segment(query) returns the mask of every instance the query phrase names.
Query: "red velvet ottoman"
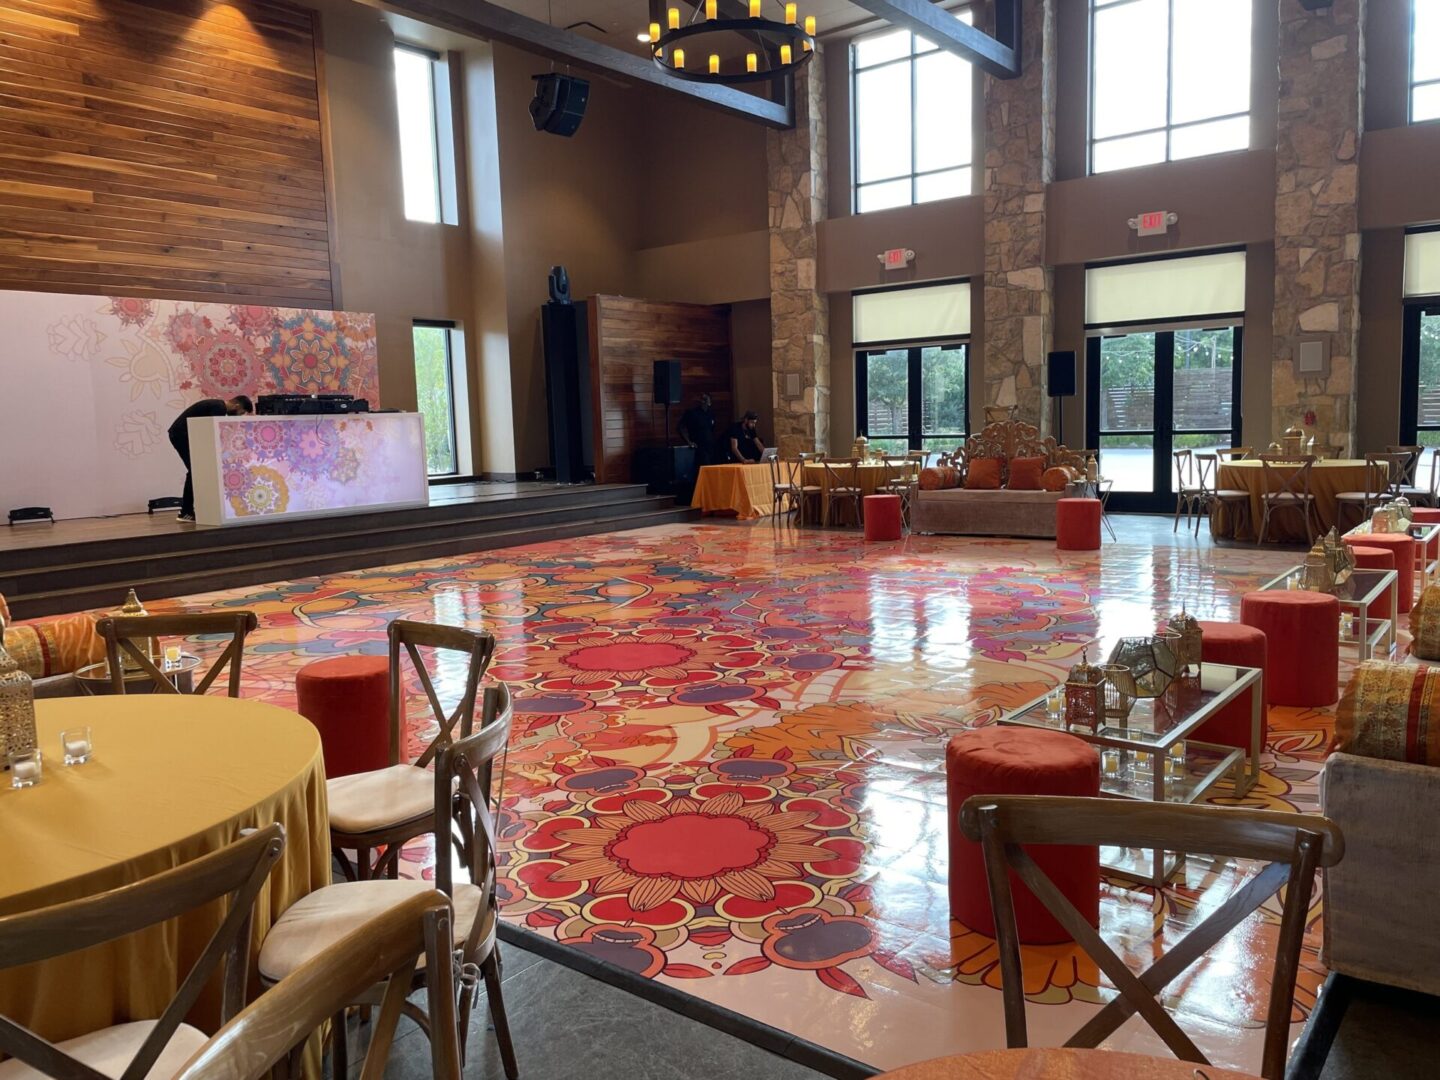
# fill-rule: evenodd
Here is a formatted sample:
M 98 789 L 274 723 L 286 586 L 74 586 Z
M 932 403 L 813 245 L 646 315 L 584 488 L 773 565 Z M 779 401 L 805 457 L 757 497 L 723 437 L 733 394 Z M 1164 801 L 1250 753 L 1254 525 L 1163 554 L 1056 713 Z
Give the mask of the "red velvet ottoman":
M 327 778 L 386 768 L 389 764 L 389 687 L 388 658 L 384 656 L 341 656 L 307 663 L 296 673 L 297 708 L 317 729 L 320 735 Z
M 1395 559 L 1394 552 L 1387 548 L 1364 546 L 1358 543 L 1347 544 L 1354 559 L 1357 569 L 1395 570 Z M 1390 615 L 1389 600 L 1383 597 L 1370 605 L 1368 614 L 1370 618 L 1388 619 Z
M 1079 498 L 1061 498 L 1056 504 L 1057 550 L 1090 551 L 1099 550 L 1101 546 L 1101 503 L 1099 499 Z
M 864 541 L 893 541 L 902 539 L 901 497 L 897 495 L 877 494 L 863 497 Z
M 1396 602 L 1397 612 L 1402 614 L 1410 611 L 1414 600 L 1414 583 L 1416 556 L 1416 540 L 1407 534 L 1395 533 L 1370 533 L 1345 538 L 1346 545 L 1388 549 L 1393 552 L 1395 560 L 1397 597 Z
M 958 817 L 964 801 L 973 795 L 1059 795 L 1096 797 L 1099 793 L 1099 761 L 1097 752 L 1085 742 L 1063 732 L 995 725 L 965 732 L 952 739 L 947 748 L 946 763 L 950 861 L 949 888 L 951 915 L 977 933 L 995 935 L 982 848 L 964 837 L 959 828 Z M 1098 925 L 1100 877 L 1098 848 L 1048 845 L 1026 849 L 1040 867 L 1091 925 Z M 1073 939 L 1014 873 L 1010 872 L 1019 939 L 1028 944 L 1053 944 Z
M 1312 706 L 1333 705 L 1339 698 L 1339 601 L 1331 595 L 1301 590 L 1274 590 L 1244 594 L 1241 605 L 1241 622 L 1264 632 L 1267 644 L 1266 691 L 1267 703 L 1271 705 Z
M 1199 624 L 1202 632 L 1202 661 L 1267 670 L 1267 641 L 1264 631 L 1244 624 L 1201 620 Z M 1251 695 L 1247 692 L 1221 709 L 1219 713 L 1200 726 L 1193 734 L 1195 740 L 1249 749 L 1250 743 L 1252 712 Z M 1261 748 L 1268 742 L 1268 726 L 1265 705 L 1265 679 L 1262 674 L 1261 693 Z

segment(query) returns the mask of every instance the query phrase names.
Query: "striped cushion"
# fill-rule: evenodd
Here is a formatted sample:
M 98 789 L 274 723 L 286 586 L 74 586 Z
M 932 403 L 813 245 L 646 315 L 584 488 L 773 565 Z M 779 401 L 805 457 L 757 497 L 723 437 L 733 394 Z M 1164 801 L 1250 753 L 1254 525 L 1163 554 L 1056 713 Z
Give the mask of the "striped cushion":
M 1363 662 L 1354 673 L 1337 708 L 1334 749 L 1359 756 L 1426 765 L 1440 765 L 1440 669 L 1371 660 Z
M 4 647 L 24 671 L 33 678 L 43 678 L 55 675 L 72 673 L 80 668 L 104 660 L 104 644 L 95 631 L 95 617 L 91 615 L 76 615 L 23 626 L 7 626 L 4 635 Z

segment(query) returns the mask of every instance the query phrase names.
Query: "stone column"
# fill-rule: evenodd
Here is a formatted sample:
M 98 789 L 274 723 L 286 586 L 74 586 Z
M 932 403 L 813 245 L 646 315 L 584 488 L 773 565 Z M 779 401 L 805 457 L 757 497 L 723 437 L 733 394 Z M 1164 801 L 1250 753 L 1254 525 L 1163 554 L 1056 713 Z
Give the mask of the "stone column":
M 1358 153 L 1362 129 L 1364 0 L 1335 0 L 1333 6 L 1311 13 L 1296 0 L 1279 0 L 1279 93 L 1276 140 L 1277 164 L 1271 437 L 1276 440 L 1287 427 L 1297 424 L 1320 443 L 1341 446 L 1353 454 L 1356 417 L 1356 352 L 1359 315 L 1360 233 L 1358 214 Z M 1321 341 L 1329 350 L 1329 377 L 1298 378 L 1293 363 L 1300 342 Z M 1313 412 L 1313 427 L 1304 423 Z
M 1008 81 L 985 75 L 984 225 L 985 259 L 981 400 L 975 406 L 1018 405 L 1016 417 L 1049 429 L 1050 415 L 1044 388 L 1046 355 L 1051 349 L 1053 329 L 1053 281 L 1046 259 L 1047 185 L 1053 180 L 1055 156 L 1055 57 L 1053 0 L 1031 0 L 1023 5 L 1022 76 Z
M 830 402 L 829 298 L 817 288 L 817 223 L 825 218 L 827 195 L 823 56 L 818 52 L 795 76 L 796 122 L 793 130 L 767 132 L 772 367 L 775 441 L 782 455 L 829 450 Z

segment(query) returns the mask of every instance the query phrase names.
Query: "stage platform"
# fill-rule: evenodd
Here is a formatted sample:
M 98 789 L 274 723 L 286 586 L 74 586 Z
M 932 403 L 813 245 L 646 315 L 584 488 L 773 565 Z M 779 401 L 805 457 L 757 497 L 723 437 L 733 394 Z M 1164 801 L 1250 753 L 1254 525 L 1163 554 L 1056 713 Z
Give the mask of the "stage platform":
M 675 505 L 671 497 L 649 495 L 643 485 L 558 485 L 551 483 L 465 483 L 433 485 L 428 507 L 211 528 L 178 522 L 173 511 L 0 527 L 0 590 L 16 619 L 119 605 L 131 585 L 147 600 L 393 564 L 603 532 L 690 520 L 696 512 Z

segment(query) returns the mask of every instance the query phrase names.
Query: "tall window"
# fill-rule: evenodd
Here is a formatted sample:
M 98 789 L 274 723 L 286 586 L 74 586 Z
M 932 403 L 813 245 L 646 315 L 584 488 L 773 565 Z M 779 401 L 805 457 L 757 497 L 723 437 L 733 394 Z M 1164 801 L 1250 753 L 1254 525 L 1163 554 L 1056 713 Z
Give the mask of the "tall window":
M 1431 486 L 1437 450 L 1440 446 L 1440 302 L 1432 300 L 1409 304 L 1405 309 L 1401 403 L 1400 444 L 1425 446 L 1417 478 L 1418 486 Z
M 854 209 L 859 213 L 965 195 L 972 193 L 972 65 L 903 28 L 858 39 L 851 48 L 854 162 Z M 955 16 L 968 25 L 973 19 L 968 7 Z
M 1247 148 L 1249 144 L 1252 0 L 1092 0 L 1091 45 L 1091 173 L 1096 173 Z
M 441 64 L 437 54 L 401 44 L 394 49 L 394 56 L 405 217 L 414 221 L 438 223 L 442 221 L 442 205 L 440 112 L 437 94 Z
M 866 436 L 870 447 L 883 453 L 902 454 L 915 449 L 933 453 L 955 450 L 966 438 L 968 407 L 967 384 L 967 344 L 952 343 L 868 350 L 857 353 L 856 385 L 859 408 L 857 432 Z
M 1413 0 L 1413 20 L 1411 41 L 1410 102 L 1410 115 L 1412 122 L 1440 119 L 1440 0 Z
M 415 371 L 418 410 L 423 417 L 426 447 L 427 471 L 431 476 L 455 475 L 461 470 L 458 440 L 457 407 L 464 397 L 457 392 L 456 363 L 461 351 L 455 347 L 453 323 L 417 321 L 413 328 Z

